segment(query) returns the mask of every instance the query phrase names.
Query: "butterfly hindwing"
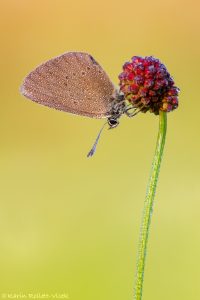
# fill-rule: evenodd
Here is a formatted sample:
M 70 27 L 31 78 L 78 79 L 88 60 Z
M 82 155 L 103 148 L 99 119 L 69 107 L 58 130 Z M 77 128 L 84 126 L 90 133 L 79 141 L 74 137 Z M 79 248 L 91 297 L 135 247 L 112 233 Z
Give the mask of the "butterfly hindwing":
M 40 65 L 26 77 L 21 87 L 21 93 L 28 98 L 43 105 L 67 112 L 97 118 L 109 117 L 113 98 L 115 96 L 116 90 L 113 84 L 106 73 L 98 63 L 96 62 L 92 56 L 86 53 L 76 52 L 69 52 L 52 59 Z

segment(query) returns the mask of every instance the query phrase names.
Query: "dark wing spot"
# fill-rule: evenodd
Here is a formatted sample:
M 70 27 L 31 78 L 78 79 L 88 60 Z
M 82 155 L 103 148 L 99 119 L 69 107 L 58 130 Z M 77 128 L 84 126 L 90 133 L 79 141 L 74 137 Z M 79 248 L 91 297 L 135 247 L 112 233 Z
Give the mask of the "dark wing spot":
M 83 70 L 81 73 L 84 77 L 85 73 Z
M 93 64 L 98 65 L 98 64 L 94 58 L 90 55 L 91 56 L 89 56 Z
M 88 65 L 87 69 L 90 70 L 90 67 Z
M 67 76 L 64 77 L 67 79 L 69 79 L 69 77 Z

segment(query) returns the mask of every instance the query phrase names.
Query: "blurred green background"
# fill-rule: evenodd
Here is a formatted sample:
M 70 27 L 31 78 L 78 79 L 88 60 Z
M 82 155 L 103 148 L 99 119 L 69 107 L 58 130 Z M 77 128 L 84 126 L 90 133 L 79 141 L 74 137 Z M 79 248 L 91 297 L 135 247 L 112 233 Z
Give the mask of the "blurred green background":
M 141 213 L 157 134 L 158 118 L 150 114 L 142 114 L 132 119 L 122 117 L 120 126 L 112 131 L 104 131 L 96 156 L 87 160 L 86 155 L 104 121 L 71 115 L 41 106 L 26 99 L 19 94 L 19 87 L 24 77 L 40 63 L 70 50 L 90 52 L 107 72 L 115 84 L 118 84 L 118 75 L 121 71 L 122 64 L 134 55 L 154 55 L 164 62 L 181 90 L 179 109 L 169 114 L 167 140 L 156 197 L 148 250 L 144 289 L 144 300 L 200 300 L 200 204 L 199 189 L 200 179 L 199 170 L 200 166 L 199 113 L 200 106 L 199 91 L 200 46 L 199 35 L 200 23 L 199 12 L 200 6 L 199 1 L 178 0 L 128 1 L 104 0 L 100 1 L 36 0 L 1 0 L 0 5 L 1 16 L 0 20 L 1 42 L 0 53 L 1 67 L 0 78 L 1 88 L 0 183 L 0 298 L 2 293 L 66 293 L 70 300 L 132 300 L 133 284 Z

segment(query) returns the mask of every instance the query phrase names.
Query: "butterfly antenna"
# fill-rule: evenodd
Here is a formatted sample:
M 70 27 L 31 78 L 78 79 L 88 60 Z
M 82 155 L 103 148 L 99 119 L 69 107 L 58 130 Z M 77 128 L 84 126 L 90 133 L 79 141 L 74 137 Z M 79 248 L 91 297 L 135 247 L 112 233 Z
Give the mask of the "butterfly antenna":
M 87 155 L 87 157 L 92 157 L 94 154 L 96 150 L 97 145 L 100 138 L 102 132 L 104 128 L 107 123 L 107 121 L 102 127 L 98 134 L 96 139 L 94 143 L 92 148 Z

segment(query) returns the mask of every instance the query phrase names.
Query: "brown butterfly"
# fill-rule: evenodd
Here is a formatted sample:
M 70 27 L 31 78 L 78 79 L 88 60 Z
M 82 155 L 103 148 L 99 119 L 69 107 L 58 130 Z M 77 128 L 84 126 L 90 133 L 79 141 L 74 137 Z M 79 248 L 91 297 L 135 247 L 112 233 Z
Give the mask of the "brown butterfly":
M 107 118 L 106 124 L 108 124 L 110 129 L 116 127 L 119 123 L 118 119 L 124 113 L 131 117 L 138 112 L 134 109 L 133 113 L 128 112 L 133 108 L 129 106 L 125 103 L 124 95 L 119 92 L 111 81 L 106 73 L 102 68 L 90 54 L 79 52 L 68 52 L 60 56 L 54 58 L 40 65 L 34 70 L 27 75 L 22 84 L 20 90 L 23 95 L 32 100 L 40 104 L 59 110 L 79 115 L 86 116 L 93 118 Z M 92 149 L 88 154 L 88 156 L 92 156 L 95 151 L 97 143 L 104 126 L 103 126 L 99 133 Z

